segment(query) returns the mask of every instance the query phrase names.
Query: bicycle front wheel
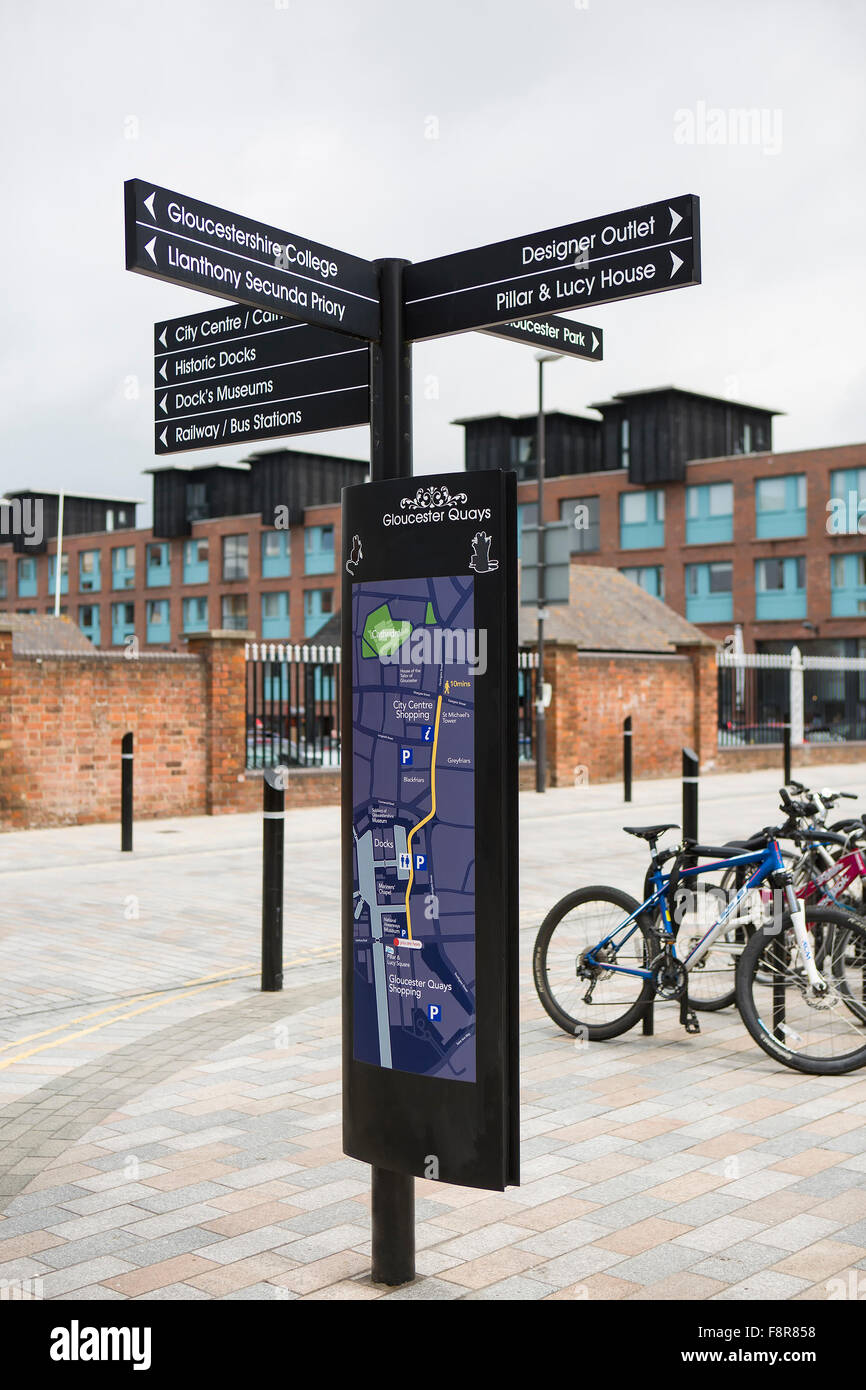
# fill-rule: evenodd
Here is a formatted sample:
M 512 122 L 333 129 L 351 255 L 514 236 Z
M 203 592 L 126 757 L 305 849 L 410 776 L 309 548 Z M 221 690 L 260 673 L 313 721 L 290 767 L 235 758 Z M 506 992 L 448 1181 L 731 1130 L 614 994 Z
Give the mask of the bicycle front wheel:
M 807 907 L 806 916 L 810 937 L 821 944 L 821 972 L 826 988 L 817 992 L 808 981 L 789 917 L 784 918 L 779 929 L 765 927 L 756 932 L 744 950 L 737 969 L 736 988 L 737 1005 L 749 1034 L 766 1053 L 791 1068 L 806 1073 L 834 1075 L 846 1073 L 866 1065 L 866 926 L 859 917 L 833 909 Z
M 610 1039 L 627 1031 L 641 1020 L 654 994 L 653 982 L 634 972 L 647 966 L 657 953 L 653 932 L 642 918 L 628 924 L 629 917 L 639 909 L 638 901 L 618 889 L 605 886 L 576 890 L 558 902 L 547 915 L 538 933 L 533 954 L 534 983 L 543 1007 L 557 1025 L 570 1034 L 594 1040 Z

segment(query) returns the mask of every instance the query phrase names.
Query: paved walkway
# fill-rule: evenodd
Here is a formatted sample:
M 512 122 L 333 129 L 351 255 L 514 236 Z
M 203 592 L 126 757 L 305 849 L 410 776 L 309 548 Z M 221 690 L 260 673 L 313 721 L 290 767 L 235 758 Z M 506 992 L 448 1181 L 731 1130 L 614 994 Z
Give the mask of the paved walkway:
M 393 1292 L 369 1281 L 369 1171 L 340 1152 L 338 814 L 329 807 L 291 813 L 287 822 L 286 990 L 277 996 L 259 993 L 260 821 L 256 815 L 141 823 L 133 856 L 119 855 L 117 827 L 88 827 L 0 836 L 0 1285 L 50 1298 L 475 1299 L 824 1298 L 866 1262 L 866 1073 L 839 1078 L 805 1077 L 779 1067 L 755 1048 L 733 1012 L 702 1016 L 703 1034 L 687 1038 L 672 1004 L 657 1007 L 657 1033 L 579 1047 L 551 1024 L 537 1002 L 528 972 L 532 941 L 543 912 L 569 887 L 594 881 L 618 882 L 633 892 L 643 879 L 644 852 L 618 829 L 624 821 L 678 820 L 678 783 L 640 783 L 628 809 L 614 785 L 521 796 L 523 1186 L 499 1195 L 418 1182 L 418 1282 Z M 700 831 L 710 841 L 775 821 L 774 773 L 704 779 Z M 861 768 L 810 769 L 813 783 L 858 789 Z

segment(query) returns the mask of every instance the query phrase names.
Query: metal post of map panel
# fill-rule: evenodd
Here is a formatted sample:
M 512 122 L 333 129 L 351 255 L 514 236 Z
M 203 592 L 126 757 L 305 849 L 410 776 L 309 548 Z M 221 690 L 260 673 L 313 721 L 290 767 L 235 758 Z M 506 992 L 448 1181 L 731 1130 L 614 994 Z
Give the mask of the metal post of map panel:
M 786 723 L 783 729 L 783 774 L 785 787 L 789 785 L 792 777 L 791 760 L 791 728 L 790 723 Z
M 283 917 L 284 871 L 285 783 L 285 770 L 281 768 L 265 768 L 263 776 L 263 851 L 261 991 L 279 992 L 283 987 Z
M 133 732 L 126 732 L 122 738 L 121 765 L 121 852 L 132 852 L 133 848 Z
M 412 401 L 411 344 L 406 340 L 404 326 L 403 268 L 408 262 L 393 257 L 375 262 L 379 270 L 381 341 L 371 345 L 371 481 L 412 477 Z M 415 1194 L 413 1177 L 373 1166 L 371 1170 L 372 1192 L 372 1280 L 391 1285 L 407 1283 L 415 1279 Z
M 632 716 L 627 716 L 624 721 L 623 728 L 623 775 L 624 801 L 630 804 L 632 797 Z
M 409 1282 L 415 1278 L 414 1184 L 412 1176 L 394 1172 L 372 1166 L 372 1282 L 393 1286 Z

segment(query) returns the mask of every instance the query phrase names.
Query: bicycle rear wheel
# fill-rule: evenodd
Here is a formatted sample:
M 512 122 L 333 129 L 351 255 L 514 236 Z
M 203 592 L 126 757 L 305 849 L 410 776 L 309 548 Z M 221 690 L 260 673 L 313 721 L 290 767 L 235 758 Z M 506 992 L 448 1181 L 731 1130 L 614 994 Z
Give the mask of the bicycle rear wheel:
M 622 925 L 640 906 L 634 898 L 618 889 L 606 886 L 578 889 L 565 897 L 551 909 L 538 932 L 533 955 L 533 974 L 537 993 L 546 1012 L 563 1031 L 593 1040 L 606 1040 L 624 1033 L 641 1020 L 654 994 L 653 982 L 639 975 L 624 972 L 646 967 L 657 953 L 654 934 L 642 919 L 626 927 Z M 613 939 L 589 961 L 587 956 L 612 934 Z
M 822 945 L 822 974 L 828 990 L 819 994 L 809 985 L 789 917 L 783 918 L 780 929 L 766 928 L 757 931 L 745 948 L 738 967 L 736 985 L 737 1005 L 749 1034 L 766 1053 L 787 1066 L 806 1073 L 835 1075 L 845 1073 L 866 1065 L 866 926 L 859 917 L 833 909 L 806 906 L 807 926 L 813 941 L 818 937 Z

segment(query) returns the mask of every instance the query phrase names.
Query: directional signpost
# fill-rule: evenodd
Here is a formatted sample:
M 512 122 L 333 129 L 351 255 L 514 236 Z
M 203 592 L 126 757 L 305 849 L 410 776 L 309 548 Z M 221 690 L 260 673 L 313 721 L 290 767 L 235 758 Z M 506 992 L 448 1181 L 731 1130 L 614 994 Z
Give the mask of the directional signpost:
M 516 508 L 514 474 L 470 475 L 451 495 L 451 477 L 433 479 L 413 493 L 403 481 L 412 477 L 411 341 L 474 329 L 599 361 L 603 351 L 602 331 L 555 316 L 557 312 L 700 283 L 699 200 L 687 195 L 415 265 L 392 257 L 371 263 L 134 178 L 125 184 L 127 269 L 233 301 L 231 308 L 156 325 L 156 451 L 166 453 L 371 421 L 371 482 L 344 492 L 343 827 L 344 1150 L 372 1164 L 372 1279 L 395 1285 L 414 1278 L 414 1174 L 496 1189 L 519 1180 L 517 1079 Z M 453 659 L 437 656 L 436 641 L 458 645 Z M 538 532 L 539 572 L 544 569 L 543 528 Z M 538 473 L 543 478 L 543 428 Z
M 550 315 L 505 322 L 480 330 L 490 335 L 530 344 L 544 350 L 576 356 L 591 361 L 601 361 L 603 357 L 603 333 L 601 329 L 558 316 Z
M 138 179 L 126 182 L 126 269 L 252 306 L 266 309 L 318 326 L 372 339 L 379 337 L 378 286 L 376 272 L 371 263 Z
M 528 318 L 700 283 L 699 202 L 693 195 L 686 195 L 412 265 L 406 268 L 405 281 L 407 337 L 417 340 L 490 326 L 522 314 Z
M 156 324 L 154 332 L 155 452 L 160 455 L 232 443 L 246 443 L 295 434 L 359 425 L 369 423 L 369 345 L 365 341 L 304 324 L 295 324 L 269 311 L 236 305 L 217 311 Z

